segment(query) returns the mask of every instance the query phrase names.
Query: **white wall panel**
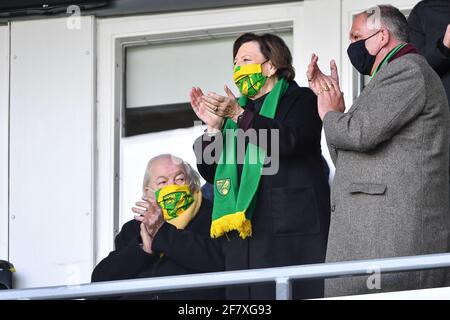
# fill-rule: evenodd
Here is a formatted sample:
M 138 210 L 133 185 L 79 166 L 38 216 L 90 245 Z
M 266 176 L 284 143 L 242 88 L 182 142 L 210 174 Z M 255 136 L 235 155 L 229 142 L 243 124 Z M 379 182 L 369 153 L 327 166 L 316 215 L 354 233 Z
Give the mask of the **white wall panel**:
M 0 260 L 8 260 L 8 180 L 9 144 L 9 26 L 0 26 Z
M 298 34 L 301 40 L 295 48 L 296 52 L 296 58 L 302 60 L 297 62 L 298 68 L 297 67 L 299 82 L 304 86 L 309 86 L 306 77 L 307 68 L 310 62 L 313 52 L 319 56 L 319 67 L 327 74 L 329 74 L 330 67 L 330 60 L 335 59 L 339 69 L 341 65 L 341 17 L 340 13 L 341 5 L 341 0 L 305 0 L 304 5 L 303 19 L 300 23 Z M 322 131 L 322 152 L 330 168 L 330 183 L 333 181 L 335 169 L 328 151 L 324 132 Z
M 15 22 L 11 26 L 11 45 L 10 160 L 10 260 L 17 268 L 15 287 L 27 287 L 72 284 L 89 281 L 93 263 L 92 218 L 93 101 L 94 93 L 94 22 L 92 17 L 82 17 L 80 29 L 68 29 L 66 18 Z

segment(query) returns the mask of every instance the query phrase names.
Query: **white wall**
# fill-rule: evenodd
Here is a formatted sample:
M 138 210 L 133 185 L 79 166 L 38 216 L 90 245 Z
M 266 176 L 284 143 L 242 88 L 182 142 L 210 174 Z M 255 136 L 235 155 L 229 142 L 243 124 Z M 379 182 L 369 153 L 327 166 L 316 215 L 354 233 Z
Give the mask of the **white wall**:
M 16 22 L 11 23 L 11 56 L 10 145 L 10 261 L 16 266 L 15 288 L 70 284 L 89 281 L 93 264 L 92 217 L 93 187 L 92 183 L 93 145 L 94 49 L 94 20 L 90 17 L 82 17 L 80 29 L 68 29 L 65 18 Z
M 340 53 L 341 43 L 341 0 L 305 0 L 304 5 L 303 19 L 299 21 L 299 25 L 297 34 L 294 43 L 294 59 L 296 63 L 297 79 L 304 86 L 308 85 L 306 74 L 308 65 L 311 59 L 312 52 L 319 56 L 319 66 L 325 71 L 329 71 L 329 62 L 332 58 L 336 60 L 338 67 L 341 65 L 341 57 Z
M 342 58 L 340 54 L 342 41 L 341 36 L 341 0 L 306 0 L 304 3 L 304 14 L 299 33 L 299 37 L 301 37 L 301 41 L 294 42 L 294 48 L 298 77 L 301 85 L 308 86 L 308 82 L 306 76 L 307 69 L 313 53 L 319 55 L 319 67 L 327 74 L 329 74 L 329 68 L 331 59 L 335 59 L 339 70 L 341 70 Z M 335 169 L 329 154 L 324 132 L 322 130 L 322 153 L 327 162 L 330 169 L 330 185 L 334 176 Z
M 8 179 L 9 147 L 9 26 L 0 26 L 0 260 L 8 260 L 8 189 L 9 177 Z

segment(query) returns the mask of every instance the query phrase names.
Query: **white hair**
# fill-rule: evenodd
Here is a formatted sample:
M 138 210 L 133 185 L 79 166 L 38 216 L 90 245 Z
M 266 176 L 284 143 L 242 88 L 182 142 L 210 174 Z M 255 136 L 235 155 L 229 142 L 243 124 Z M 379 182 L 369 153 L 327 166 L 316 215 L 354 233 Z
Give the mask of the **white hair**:
M 367 20 L 368 28 L 372 30 L 379 30 L 382 26 L 389 30 L 396 39 L 402 42 L 409 42 L 409 28 L 407 20 L 403 13 L 397 8 L 391 5 L 379 5 L 371 8 L 365 11 L 367 15 Z
M 172 162 L 176 164 L 180 164 L 183 166 L 187 176 L 187 182 L 189 185 L 191 193 L 200 190 L 200 177 L 198 173 L 192 168 L 190 164 L 180 158 L 170 154 L 161 154 L 150 159 L 146 167 L 143 182 L 143 195 L 145 198 L 145 188 L 149 186 L 151 180 L 151 176 L 150 172 L 153 164 L 156 160 L 167 158 L 170 158 Z

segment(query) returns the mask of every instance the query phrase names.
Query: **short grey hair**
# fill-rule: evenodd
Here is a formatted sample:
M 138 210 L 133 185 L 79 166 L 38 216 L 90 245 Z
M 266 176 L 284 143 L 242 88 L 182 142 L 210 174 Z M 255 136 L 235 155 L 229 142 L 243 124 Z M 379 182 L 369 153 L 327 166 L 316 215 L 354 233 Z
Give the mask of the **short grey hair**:
M 368 24 L 371 19 L 373 24 L 377 29 L 384 27 L 389 30 L 394 38 L 401 42 L 409 43 L 409 26 L 406 18 L 404 14 L 397 8 L 391 5 L 379 5 L 366 10 L 365 13 L 367 14 Z
M 166 158 L 170 158 L 173 163 L 180 164 L 183 166 L 186 173 L 191 193 L 200 190 L 200 177 L 198 173 L 192 168 L 190 164 L 180 158 L 170 154 L 161 154 L 150 159 L 146 167 L 143 182 L 143 195 L 145 198 L 145 189 L 149 184 L 151 180 L 151 176 L 150 171 L 152 166 L 155 161 L 161 159 Z

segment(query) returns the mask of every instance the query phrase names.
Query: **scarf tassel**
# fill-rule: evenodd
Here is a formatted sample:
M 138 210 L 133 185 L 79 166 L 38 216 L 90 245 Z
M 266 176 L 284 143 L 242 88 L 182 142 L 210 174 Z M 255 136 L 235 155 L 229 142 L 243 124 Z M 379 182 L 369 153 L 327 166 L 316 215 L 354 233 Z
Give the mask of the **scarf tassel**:
M 252 235 L 252 228 L 251 221 L 246 218 L 245 211 L 242 211 L 231 214 L 224 215 L 220 218 L 213 221 L 212 222 L 210 233 L 212 238 L 217 238 L 221 236 L 225 233 L 233 230 L 237 230 L 239 232 L 239 236 L 244 239 Z

